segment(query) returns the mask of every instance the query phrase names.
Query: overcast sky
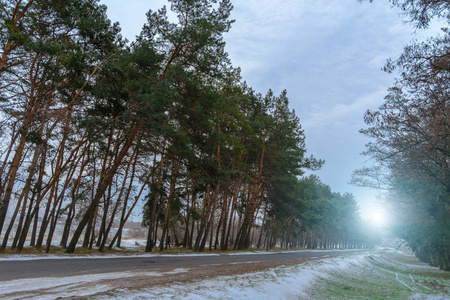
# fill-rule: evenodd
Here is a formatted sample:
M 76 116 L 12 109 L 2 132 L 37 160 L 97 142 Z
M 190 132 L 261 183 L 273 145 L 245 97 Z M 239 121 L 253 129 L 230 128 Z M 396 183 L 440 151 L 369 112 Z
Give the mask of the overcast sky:
M 363 217 L 370 218 L 372 212 L 377 211 L 377 191 L 348 185 L 352 171 L 370 163 L 360 154 L 368 140 L 357 131 L 364 127 L 363 116 L 366 109 L 375 109 L 382 103 L 388 87 L 393 84 L 393 75 L 386 74 L 381 69 L 388 58 L 397 58 L 406 44 L 413 39 L 422 40 L 440 29 L 436 24 L 427 32 L 417 32 L 402 20 L 399 10 L 391 7 L 387 0 L 359 3 L 355 0 L 235 0 L 232 18 L 236 20 L 230 32 L 225 35 L 226 47 L 234 66 L 241 66 L 243 79 L 256 91 L 264 94 L 271 88 L 277 95 L 286 88 L 291 106 L 300 118 L 305 131 L 308 153 L 326 161 L 323 169 L 315 173 L 336 192 L 350 192 L 354 194 L 360 206 Z M 156 10 L 169 2 L 161 0 L 100 0 L 107 5 L 109 18 L 120 23 L 123 36 L 133 41 L 146 21 L 145 13 L 150 9 Z

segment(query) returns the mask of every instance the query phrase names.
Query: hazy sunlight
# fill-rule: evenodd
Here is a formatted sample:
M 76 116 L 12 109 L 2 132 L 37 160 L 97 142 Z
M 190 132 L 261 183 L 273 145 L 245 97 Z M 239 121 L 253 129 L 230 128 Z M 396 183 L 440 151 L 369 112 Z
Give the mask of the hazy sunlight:
M 371 222 L 375 225 L 379 227 L 387 225 L 387 221 L 386 212 L 382 209 L 377 209 L 372 215 L 370 219 Z

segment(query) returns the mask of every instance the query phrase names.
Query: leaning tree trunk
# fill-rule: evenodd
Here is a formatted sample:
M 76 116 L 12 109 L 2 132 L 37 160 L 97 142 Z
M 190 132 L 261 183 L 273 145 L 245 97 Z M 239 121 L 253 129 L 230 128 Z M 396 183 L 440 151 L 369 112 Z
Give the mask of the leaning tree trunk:
M 71 241 L 65 253 L 73 253 L 79 238 L 81 235 L 84 228 L 91 217 L 94 213 L 97 206 L 100 200 L 103 196 L 107 188 L 111 183 L 115 174 L 121 163 L 123 159 L 132 145 L 137 133 L 139 129 L 139 125 L 134 125 L 134 126 L 125 144 L 119 154 L 116 158 L 112 167 L 103 181 L 100 185 L 91 203 L 75 231 Z
M 164 139 L 160 162 L 159 167 L 159 171 L 155 197 L 152 209 L 150 218 L 149 227 L 145 252 L 151 252 L 155 245 L 156 239 L 156 235 L 155 231 L 157 218 L 157 209 L 160 196 L 160 191 L 162 184 L 162 180 L 164 164 L 165 153 L 166 143 L 166 139 Z
M 167 206 L 166 210 L 165 223 L 164 223 L 160 246 L 160 251 L 162 251 L 164 247 L 164 242 L 166 239 L 166 234 L 168 235 L 169 234 L 171 215 L 171 210 L 173 202 L 178 174 L 179 167 L 178 164 L 173 161 L 172 164 L 172 178 L 171 182 L 170 189 Z M 166 245 L 165 249 L 167 249 L 167 242 Z

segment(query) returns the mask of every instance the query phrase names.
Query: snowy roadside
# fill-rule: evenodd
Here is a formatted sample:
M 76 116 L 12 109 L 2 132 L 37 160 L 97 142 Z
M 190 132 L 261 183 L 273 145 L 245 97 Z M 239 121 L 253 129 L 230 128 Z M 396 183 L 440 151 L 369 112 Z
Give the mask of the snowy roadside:
M 381 251 L 375 252 L 370 255 L 363 257 L 358 262 L 350 268 L 334 271 L 329 274 L 330 276 L 317 282 L 307 293 L 310 299 L 407 299 L 422 300 L 420 299 L 434 300 L 438 300 L 450 299 L 450 272 L 446 272 L 430 266 L 421 262 L 413 255 L 392 250 L 390 251 Z
M 345 268 L 360 256 L 358 254 L 338 259 L 328 257 L 321 260 L 314 258 L 294 267 L 280 267 L 268 268 L 264 266 L 264 262 L 253 261 L 245 263 L 238 263 L 218 264 L 168 270 L 156 270 L 149 272 L 121 272 L 97 274 L 91 274 L 53 278 L 41 278 L 13 280 L 0 282 L 0 294 L 2 299 L 25 299 L 29 298 L 50 299 L 61 297 L 74 297 L 108 299 L 157 299 L 161 298 L 190 299 L 223 299 L 231 295 L 230 298 L 249 299 L 256 297 L 267 299 L 280 298 L 291 287 L 297 285 L 298 289 L 292 290 L 292 294 L 302 290 L 319 278 L 325 277 L 326 273 L 334 269 Z M 255 295 L 254 284 L 259 291 Z M 228 274 L 229 276 L 216 276 L 220 274 Z M 209 278 L 202 281 L 196 278 Z M 134 284 L 129 287 L 131 282 L 139 284 Z M 281 289 L 276 285 L 283 285 Z M 249 252 L 240 252 L 244 255 Z
M 50 299 L 69 297 L 88 299 L 354 299 L 358 298 L 371 299 L 450 299 L 450 274 L 430 267 L 417 261 L 413 256 L 391 251 L 376 251 L 369 254 L 358 254 L 338 257 L 309 260 L 299 264 L 266 268 L 261 262 L 200 266 L 196 268 L 181 268 L 170 270 L 156 270 L 149 272 L 122 272 L 99 274 L 91 274 L 53 278 L 42 278 L 5 281 L 0 283 L 0 294 L 2 299 L 25 299 L 29 298 Z M 261 265 L 258 271 L 254 271 L 256 265 Z
M 356 255 L 353 256 L 330 258 L 308 261 L 299 265 L 289 266 L 284 266 L 247 274 L 230 276 L 222 276 L 210 279 L 188 283 L 180 283 L 169 286 L 143 289 L 139 291 L 124 290 L 115 292 L 115 295 L 99 296 L 98 299 L 291 299 L 308 298 L 307 290 L 312 288 L 318 280 L 330 278 L 330 273 L 337 271 L 347 269 L 359 264 L 359 261 L 363 260 L 366 255 Z
M 359 298 L 368 299 L 450 299 L 450 274 L 419 262 L 414 256 L 403 253 L 377 251 L 370 254 L 363 254 L 309 261 L 297 265 L 280 267 L 248 274 L 229 276 L 223 276 L 205 280 L 186 283 L 178 283 L 166 286 L 142 289 L 138 291 L 124 289 L 105 296 L 98 295 L 97 299 L 355 299 Z

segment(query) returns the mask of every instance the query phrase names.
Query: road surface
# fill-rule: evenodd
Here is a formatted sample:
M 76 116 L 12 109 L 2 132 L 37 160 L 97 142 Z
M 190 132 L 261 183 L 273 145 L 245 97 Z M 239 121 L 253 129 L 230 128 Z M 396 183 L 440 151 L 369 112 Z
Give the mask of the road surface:
M 71 299 L 88 299 L 100 296 L 113 297 L 114 293 L 121 290 L 138 291 L 149 287 L 166 286 L 221 276 L 234 275 L 258 271 L 280 266 L 298 264 L 306 260 L 310 260 L 367 253 L 370 250 L 338 250 L 330 251 L 324 250 L 310 251 L 299 251 L 213 254 L 199 255 L 152 255 L 108 256 L 57 258 L 50 257 L 31 259 L 25 257 L 21 259 L 0 257 L 0 299 L 11 299 L 34 298 L 52 299 L 69 297 Z
M 314 251 L 306 251 L 267 252 L 265 253 L 234 255 L 236 253 L 224 254 L 215 254 L 196 256 L 184 255 L 156 255 L 150 256 L 142 255 L 119 257 L 121 256 L 113 257 L 107 256 L 104 258 L 99 257 L 43 259 L 27 260 L 4 260 L 0 261 L 0 281 L 29 278 L 50 277 L 71 276 L 76 275 L 131 271 L 150 271 L 158 269 L 181 268 L 188 268 L 200 265 L 209 265 L 239 263 L 250 262 L 280 262 L 281 264 L 285 261 L 300 260 L 315 258 L 332 257 L 358 253 L 369 251 L 367 250 L 346 250 L 328 251 L 324 250 Z

